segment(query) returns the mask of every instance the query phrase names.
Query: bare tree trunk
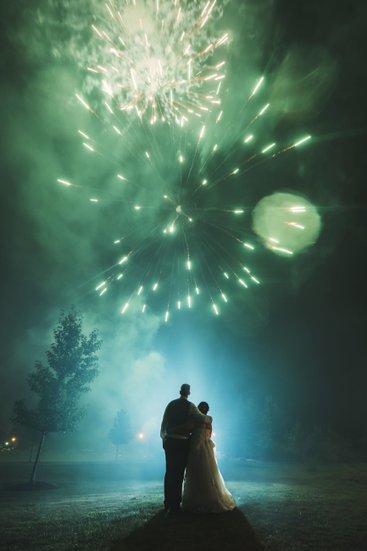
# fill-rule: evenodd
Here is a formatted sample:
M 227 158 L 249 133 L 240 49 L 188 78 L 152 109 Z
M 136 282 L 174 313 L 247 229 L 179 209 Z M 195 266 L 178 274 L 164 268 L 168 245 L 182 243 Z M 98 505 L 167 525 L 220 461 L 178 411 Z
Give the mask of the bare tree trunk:
M 30 463 L 32 462 L 33 454 L 34 447 L 34 443 L 33 440 L 30 447 L 30 451 L 28 461 Z
M 116 449 L 115 460 L 117 461 L 118 459 L 119 445 L 116 445 Z
M 36 456 L 35 461 L 33 465 L 30 481 L 31 484 L 33 484 L 35 480 L 36 476 L 36 473 L 38 465 L 40 455 L 42 447 L 44 443 L 46 432 L 42 431 L 41 436 L 38 447 Z
M 28 462 L 31 463 L 33 458 L 33 453 L 35 445 L 35 441 L 36 435 L 34 430 L 32 430 L 31 442 L 30 451 L 29 455 Z

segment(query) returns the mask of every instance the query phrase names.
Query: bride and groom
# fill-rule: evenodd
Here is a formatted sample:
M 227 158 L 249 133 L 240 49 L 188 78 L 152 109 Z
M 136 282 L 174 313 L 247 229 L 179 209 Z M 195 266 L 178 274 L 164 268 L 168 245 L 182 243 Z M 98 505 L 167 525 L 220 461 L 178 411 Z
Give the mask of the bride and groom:
M 206 402 L 201 402 L 197 407 L 187 399 L 190 394 L 190 385 L 182 384 L 180 392 L 180 398 L 172 401 L 167 405 L 163 418 L 161 428 L 161 433 L 166 460 L 166 471 L 164 480 L 165 510 L 172 512 L 179 512 L 181 503 L 184 510 L 207 513 L 228 511 L 237 507 L 232 496 L 226 488 L 217 464 L 214 449 L 215 445 L 211 439 L 212 427 L 212 417 L 208 415 L 209 407 Z

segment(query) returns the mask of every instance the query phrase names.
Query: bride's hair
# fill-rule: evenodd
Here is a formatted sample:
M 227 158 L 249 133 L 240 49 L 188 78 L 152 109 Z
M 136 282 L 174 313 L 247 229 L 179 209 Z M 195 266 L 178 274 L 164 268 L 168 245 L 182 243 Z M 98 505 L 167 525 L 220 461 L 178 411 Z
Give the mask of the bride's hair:
M 209 412 L 209 407 L 208 403 L 203 401 L 199 403 L 198 408 L 201 413 L 207 414 L 208 410 Z

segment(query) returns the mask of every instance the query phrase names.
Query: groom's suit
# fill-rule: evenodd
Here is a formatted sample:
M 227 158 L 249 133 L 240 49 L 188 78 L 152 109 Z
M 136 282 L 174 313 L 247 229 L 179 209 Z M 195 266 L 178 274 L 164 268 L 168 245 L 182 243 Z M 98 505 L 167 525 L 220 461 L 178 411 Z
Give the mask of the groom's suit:
M 181 427 L 176 431 L 171 430 L 188 422 L 191 417 L 195 415 L 198 411 L 195 405 L 187 400 L 188 399 L 182 396 L 172 401 L 167 406 L 163 418 L 161 428 L 161 435 L 166 458 L 166 472 L 164 482 L 165 500 L 164 504 L 167 509 L 178 510 L 182 499 L 182 485 L 188 457 L 189 447 L 189 439 L 191 431 L 189 427 Z

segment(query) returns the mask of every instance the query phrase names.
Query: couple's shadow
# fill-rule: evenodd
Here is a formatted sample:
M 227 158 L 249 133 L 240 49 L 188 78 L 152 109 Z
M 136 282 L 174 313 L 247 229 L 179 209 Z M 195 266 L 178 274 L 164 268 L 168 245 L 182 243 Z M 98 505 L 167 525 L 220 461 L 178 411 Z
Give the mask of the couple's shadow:
M 115 541 L 111 547 L 111 551 L 146 551 L 155 549 L 159 551 L 214 551 L 215 549 L 226 550 L 260 551 L 264 549 L 246 518 L 240 510 L 236 509 L 234 511 L 218 514 L 190 514 L 186 513 L 172 514 L 166 517 L 163 510 L 156 514 L 150 520 L 123 539 Z

